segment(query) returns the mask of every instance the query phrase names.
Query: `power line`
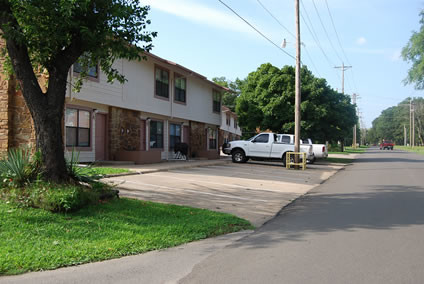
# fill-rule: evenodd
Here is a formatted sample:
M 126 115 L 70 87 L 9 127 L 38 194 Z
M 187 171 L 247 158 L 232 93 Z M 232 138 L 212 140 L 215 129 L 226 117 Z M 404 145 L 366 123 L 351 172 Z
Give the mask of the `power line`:
M 336 28 L 331 11 L 329 7 L 328 2 L 329 1 L 325 0 L 326 7 L 330 17 L 333 28 L 336 35 L 337 41 L 344 57 L 345 57 L 346 61 L 350 66 L 351 64 L 345 52 Z M 352 70 L 352 79 L 355 92 L 357 92 L 355 77 L 353 69 Z
M 351 65 L 345 52 L 342 45 L 336 28 L 334 22 L 331 12 L 329 8 L 327 0 L 325 0 L 326 5 L 331 21 L 332 25 L 336 35 L 337 40 L 343 55 L 344 55 L 345 58 L 347 63 L 350 65 Z
M 336 64 L 333 64 L 323 49 L 320 42 L 318 37 L 313 27 L 312 21 L 311 21 L 303 3 L 303 1 L 299 2 L 302 4 L 303 10 L 304 11 L 309 22 L 311 26 L 310 28 L 309 26 L 303 15 L 303 13 L 300 13 L 303 20 L 303 22 L 311 34 L 312 37 L 323 54 L 327 61 L 330 65 L 331 67 L 335 65 Z
M 260 0 L 257 0 L 257 1 L 268 14 L 282 27 L 294 38 L 296 38 L 296 36 L 278 20 L 268 9 L 264 6 Z
M 257 0 L 257 1 L 261 6 L 276 22 L 283 28 L 292 36 L 295 38 L 296 38 L 294 34 L 289 31 L 276 17 L 272 14 L 260 0 Z M 304 49 L 311 63 L 319 77 L 321 77 L 321 76 L 318 71 L 318 69 L 315 65 L 312 59 L 312 58 L 306 48 L 306 46 Z
M 271 40 L 261 32 L 255 27 L 246 20 L 230 7 L 225 3 L 221 0 L 217 0 L 226 7 L 236 15 L 253 29 L 269 42 L 276 47 L 281 51 L 293 59 L 296 60 L 296 58 L 295 57 L 284 50 L 279 46 Z
M 339 59 L 340 61 L 344 61 L 343 60 L 339 55 L 332 42 L 326 29 L 321 17 L 317 8 L 314 0 L 312 0 L 313 5 L 316 13 L 318 17 L 322 27 L 329 42 L 336 55 Z

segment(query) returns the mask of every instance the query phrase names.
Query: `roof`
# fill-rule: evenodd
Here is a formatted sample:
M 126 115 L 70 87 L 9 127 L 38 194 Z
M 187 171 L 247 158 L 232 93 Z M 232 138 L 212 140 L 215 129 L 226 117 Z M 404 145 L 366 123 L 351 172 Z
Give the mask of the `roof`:
M 143 55 L 146 55 L 161 62 L 178 68 L 188 73 L 193 76 L 195 76 L 202 80 L 203 80 L 212 85 L 216 88 L 220 89 L 224 91 L 231 91 L 230 89 L 219 85 L 214 82 L 207 79 L 208 78 L 200 74 L 185 67 L 174 62 L 160 57 L 149 52 L 144 52 Z

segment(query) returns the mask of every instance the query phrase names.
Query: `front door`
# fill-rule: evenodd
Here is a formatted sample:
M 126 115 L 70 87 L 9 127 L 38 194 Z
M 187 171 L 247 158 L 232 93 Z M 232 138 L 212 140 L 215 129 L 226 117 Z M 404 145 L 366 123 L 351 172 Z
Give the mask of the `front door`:
M 106 160 L 106 115 L 97 113 L 96 115 L 95 122 L 95 160 L 97 161 L 101 161 Z

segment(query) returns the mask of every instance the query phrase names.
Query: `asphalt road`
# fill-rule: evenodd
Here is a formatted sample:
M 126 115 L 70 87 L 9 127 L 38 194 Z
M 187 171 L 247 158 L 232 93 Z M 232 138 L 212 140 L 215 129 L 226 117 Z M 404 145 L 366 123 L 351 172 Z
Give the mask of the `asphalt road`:
M 254 233 L 243 238 L 199 263 L 193 269 L 180 283 L 424 283 L 424 156 L 400 151 L 383 151 L 373 148 L 368 153 L 361 155 L 355 163 L 349 166 L 325 183 L 281 211 L 279 215 Z

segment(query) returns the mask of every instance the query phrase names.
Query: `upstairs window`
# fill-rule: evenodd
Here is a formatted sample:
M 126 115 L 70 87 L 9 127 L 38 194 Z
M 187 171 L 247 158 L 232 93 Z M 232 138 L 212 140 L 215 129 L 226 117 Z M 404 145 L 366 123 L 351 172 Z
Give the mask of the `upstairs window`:
M 186 101 L 186 78 L 184 78 L 179 76 L 177 77 L 176 75 L 175 82 L 175 101 L 185 103 Z
M 88 67 L 87 73 L 88 77 L 93 78 L 98 78 L 98 64 L 89 64 L 93 66 Z M 77 73 L 81 73 L 83 71 L 83 67 L 80 61 L 76 61 L 73 65 L 73 72 Z M 84 58 L 82 59 L 89 59 L 83 55 Z
M 231 118 L 230 119 L 230 115 L 228 112 L 226 115 L 226 124 L 230 126 Z
M 221 112 L 221 95 L 219 91 L 213 90 L 213 111 L 219 113 Z
M 237 129 L 238 125 L 237 124 L 237 120 L 238 119 L 234 118 L 234 128 Z
M 66 111 L 65 116 L 66 138 L 66 147 L 90 147 L 90 112 L 88 111 L 76 109 L 68 108 Z
M 165 98 L 169 98 L 169 72 L 166 70 L 156 67 L 155 72 L 155 95 L 161 97 Z

